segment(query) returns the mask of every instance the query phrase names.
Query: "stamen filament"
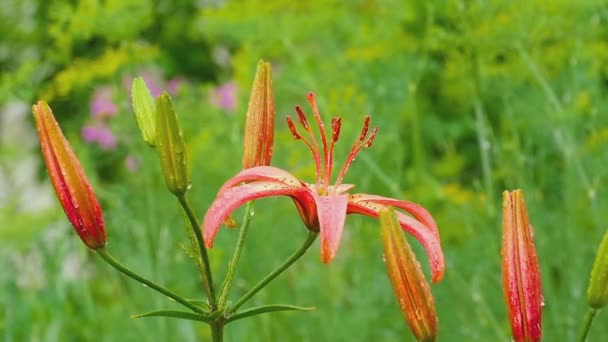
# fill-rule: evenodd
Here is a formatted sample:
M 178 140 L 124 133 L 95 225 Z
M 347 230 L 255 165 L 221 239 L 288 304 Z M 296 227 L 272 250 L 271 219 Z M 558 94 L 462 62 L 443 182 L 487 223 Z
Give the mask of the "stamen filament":
M 334 117 L 331 122 L 332 130 L 332 140 L 330 143 L 328 157 L 329 155 L 328 166 L 327 171 L 325 177 L 325 184 L 329 184 L 331 180 L 330 179 L 332 173 L 333 163 L 334 149 L 335 145 L 339 139 L 341 124 L 341 117 Z
M 306 115 L 300 106 L 296 106 L 296 111 L 300 122 L 302 126 L 308 133 L 311 139 L 310 141 L 316 153 L 315 155 L 320 159 L 320 150 L 319 145 L 309 124 Z M 318 188 L 322 180 L 324 168 L 322 170 L 320 162 L 315 164 L 317 169 L 316 173 L 317 177 L 316 184 Z
M 334 187 L 336 188 L 342 183 L 343 179 L 351 164 L 354 160 L 357 154 L 364 148 L 371 147 L 375 138 L 377 134 L 378 128 L 374 127 L 368 137 L 367 135 L 368 134 L 370 120 L 369 116 L 366 116 L 360 137 L 355 141 L 348 156 L 346 161 L 343 166 L 336 180 Z
M 317 183 L 317 188 L 319 185 L 319 180 L 321 177 L 321 162 L 320 158 L 321 158 L 319 153 L 318 146 L 315 140 L 313 144 L 307 139 L 298 133 L 297 128 L 296 128 L 292 118 L 289 116 L 287 116 L 286 119 L 289 129 L 296 140 L 301 140 L 308 148 L 311 152 L 313 156 L 315 163 Z M 313 137 L 311 133 L 311 136 L 314 140 L 314 135 Z M 310 130 L 306 130 L 310 133 Z
M 328 179 L 330 175 L 329 173 L 331 157 L 329 156 L 329 152 L 328 147 L 327 138 L 324 125 L 315 99 L 315 95 L 312 91 L 307 94 L 307 98 L 312 107 L 314 116 L 317 122 L 319 129 L 322 141 L 323 148 L 324 172 L 323 176 L 324 176 L 325 181 L 323 185 L 322 185 L 326 191 L 329 185 Z

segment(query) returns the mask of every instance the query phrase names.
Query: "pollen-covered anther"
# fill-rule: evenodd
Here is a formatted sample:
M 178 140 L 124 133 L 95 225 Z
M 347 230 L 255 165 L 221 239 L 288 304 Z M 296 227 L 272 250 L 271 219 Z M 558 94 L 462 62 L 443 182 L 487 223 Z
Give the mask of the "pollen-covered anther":
M 341 127 L 341 118 L 339 117 L 336 117 L 332 118 L 332 139 L 333 143 L 335 143 L 339 140 L 339 136 Z
M 292 118 L 289 116 L 287 116 L 286 119 L 288 127 L 293 136 L 296 140 L 301 140 L 302 138 L 302 136 L 298 133 Z
M 371 120 L 369 115 L 366 115 L 364 122 L 364 123 L 361 134 L 359 138 L 359 141 L 363 141 L 365 138 L 367 134 L 369 128 L 370 120 Z
M 368 148 L 371 147 L 376 136 L 378 131 L 378 127 L 374 127 L 371 132 L 369 136 L 366 141 L 365 140 L 364 146 Z
M 296 106 L 295 109 L 298 116 L 298 118 L 301 124 L 304 128 L 304 129 L 308 131 L 309 129 L 309 125 L 305 114 L 300 106 Z

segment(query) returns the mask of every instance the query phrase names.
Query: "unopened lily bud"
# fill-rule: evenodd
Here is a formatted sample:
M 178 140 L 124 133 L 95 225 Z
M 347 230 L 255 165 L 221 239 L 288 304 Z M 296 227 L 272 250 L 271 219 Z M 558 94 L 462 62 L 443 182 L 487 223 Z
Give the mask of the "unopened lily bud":
M 435 341 L 438 331 L 434 300 L 428 283 L 425 279 L 419 263 L 416 258 L 402 231 L 400 224 L 393 209 L 389 207 L 380 211 L 379 216 L 385 261 L 388 275 L 406 321 L 418 341 Z
M 600 245 L 597 254 L 591 274 L 589 286 L 587 291 L 588 303 L 592 308 L 599 309 L 608 304 L 608 232 L 606 232 Z
M 529 222 L 528 216 L 522 190 L 515 190 L 511 192 L 506 191 L 503 193 L 502 252 L 502 266 L 503 288 L 511 326 L 513 340 L 517 342 L 522 341 L 540 341 L 542 332 L 541 325 L 543 299 L 542 295 L 541 278 L 537 256 L 533 238 L 533 229 Z
M 270 165 L 273 149 L 275 110 L 272 83 L 271 64 L 260 60 L 257 66 L 257 70 L 253 84 L 246 117 L 244 141 L 243 167 L 245 169 L 257 166 L 266 166 Z
M 107 241 L 101 207 L 96 197 L 81 165 L 64 136 L 50 108 L 46 102 L 41 101 L 32 107 L 43 156 L 54 189 L 67 217 L 86 246 L 92 249 L 96 249 L 104 247 Z
M 190 176 L 188 166 L 186 146 L 181 128 L 171 98 L 167 93 L 163 93 L 156 101 L 156 148 L 160 159 L 162 171 L 166 185 L 171 192 L 176 195 L 181 195 L 185 193 L 190 186 Z
M 155 146 L 156 135 L 155 116 L 155 111 L 156 111 L 154 99 L 143 78 L 141 77 L 133 78 L 132 87 L 132 104 L 136 119 L 144 141 L 151 146 Z

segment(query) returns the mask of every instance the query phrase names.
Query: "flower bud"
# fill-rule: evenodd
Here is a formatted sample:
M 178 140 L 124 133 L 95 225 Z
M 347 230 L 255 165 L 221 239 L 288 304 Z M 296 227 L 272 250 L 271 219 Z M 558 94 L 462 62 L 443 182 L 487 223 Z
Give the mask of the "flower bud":
M 589 286 L 587 291 L 588 303 L 592 308 L 599 309 L 608 304 L 608 232 L 606 232 L 600 245 L 597 254 L 591 274 Z
M 132 104 L 136 119 L 144 141 L 151 146 L 155 146 L 156 135 L 155 118 L 155 103 L 150 91 L 142 77 L 138 77 L 134 79 L 133 78 L 131 96 L 132 94 Z
M 405 237 L 393 209 L 389 207 L 380 211 L 379 216 L 385 261 L 388 275 L 406 321 L 418 341 L 434 341 L 437 335 L 437 319 L 433 297 L 428 283 L 425 279 L 419 263 Z
M 171 193 L 177 195 L 183 195 L 190 186 L 190 177 L 188 168 L 186 147 L 182 131 L 171 98 L 167 93 L 163 93 L 156 101 L 156 148 L 160 159 L 162 171 L 166 185 Z
M 34 116 L 43 155 L 50 178 L 57 195 L 66 215 L 83 242 L 91 249 L 96 249 L 104 247 L 107 241 L 101 207 L 96 197 L 80 163 L 74 154 L 63 134 L 47 102 L 41 101 L 33 107 Z
M 511 192 L 505 191 L 503 195 L 503 207 L 502 266 L 503 288 L 514 341 L 541 341 L 541 314 L 543 302 L 541 284 L 541 277 L 533 237 L 533 229 L 529 222 L 527 211 L 522 190 L 515 190 Z
M 243 167 L 245 169 L 257 166 L 266 166 L 270 165 L 272 156 L 274 132 L 275 108 L 272 85 L 272 80 L 271 67 L 270 63 L 259 60 L 255 77 L 253 84 L 246 117 L 244 141 Z

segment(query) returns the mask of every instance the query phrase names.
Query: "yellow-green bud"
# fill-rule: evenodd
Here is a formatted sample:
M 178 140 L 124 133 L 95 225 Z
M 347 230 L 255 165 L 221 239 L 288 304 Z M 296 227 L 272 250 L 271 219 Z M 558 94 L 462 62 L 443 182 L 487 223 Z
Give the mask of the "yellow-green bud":
M 155 146 L 156 135 L 155 116 L 155 105 L 154 100 L 143 78 L 139 77 L 132 80 L 132 104 L 136 119 L 144 141 L 151 146 Z
M 606 232 L 600 245 L 598 251 L 591 274 L 589 286 L 587 292 L 588 302 L 591 307 L 598 309 L 608 304 L 608 232 Z
M 162 171 L 166 185 L 170 191 L 176 195 L 183 195 L 190 186 L 190 176 L 188 168 L 186 145 L 171 98 L 167 93 L 163 93 L 156 101 L 156 148 L 160 159 Z

